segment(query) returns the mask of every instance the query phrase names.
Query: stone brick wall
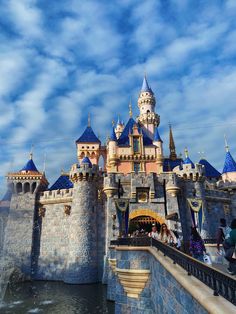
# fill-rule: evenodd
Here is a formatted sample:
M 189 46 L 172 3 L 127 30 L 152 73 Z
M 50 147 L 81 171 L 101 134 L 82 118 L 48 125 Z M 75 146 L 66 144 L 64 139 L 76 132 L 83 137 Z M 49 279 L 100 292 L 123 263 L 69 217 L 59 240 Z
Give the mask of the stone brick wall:
M 153 255 L 145 251 L 129 251 L 119 250 L 115 251 L 113 247 L 110 253 L 111 258 L 116 258 L 117 268 L 124 269 L 149 269 L 151 272 L 149 279 L 145 287 L 141 293 L 138 299 L 127 297 L 123 287 L 115 274 L 110 267 L 108 277 L 108 286 L 107 295 L 108 299 L 115 301 L 115 314 L 121 314 L 125 313 L 136 314 L 142 313 L 149 314 L 165 314 L 188 314 L 191 308 L 191 313 L 200 314 L 206 314 L 207 312 L 192 296 L 189 292 L 182 287 L 177 281 L 162 265 Z

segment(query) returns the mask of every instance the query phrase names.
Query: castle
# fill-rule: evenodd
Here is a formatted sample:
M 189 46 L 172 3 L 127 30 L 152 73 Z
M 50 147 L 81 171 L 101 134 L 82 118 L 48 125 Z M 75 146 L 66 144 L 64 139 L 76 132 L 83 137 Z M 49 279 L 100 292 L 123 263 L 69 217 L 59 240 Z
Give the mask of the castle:
M 228 149 L 222 175 L 207 160 L 201 159 L 197 164 L 192 162 L 186 149 L 184 158 L 177 156 L 171 126 L 169 136 L 169 156 L 163 155 L 163 142 L 158 130 L 161 117 L 155 112 L 156 100 L 145 76 L 138 99 L 139 114 L 137 121 L 133 119 L 131 106 L 129 121 L 125 124 L 119 120 L 112 128 L 110 137 L 104 146 L 95 134 L 89 122 L 84 132 L 76 142 L 78 163 L 72 165 L 69 173 L 63 173 L 50 188 L 45 174 L 37 169 L 31 155 L 30 159 L 20 171 L 7 173 L 8 190 L 0 204 L 0 249 L 4 256 L 8 256 L 23 273 L 30 278 L 41 280 L 59 280 L 69 283 L 91 283 L 101 281 L 106 282 L 110 241 L 118 237 L 128 235 L 131 222 L 140 223 L 166 222 L 170 228 L 182 235 L 184 244 L 188 242 L 191 225 L 196 225 L 203 238 L 214 238 L 220 217 L 225 217 L 229 223 L 236 213 L 236 164 Z M 105 160 L 105 169 L 99 169 L 98 162 L 101 155 Z

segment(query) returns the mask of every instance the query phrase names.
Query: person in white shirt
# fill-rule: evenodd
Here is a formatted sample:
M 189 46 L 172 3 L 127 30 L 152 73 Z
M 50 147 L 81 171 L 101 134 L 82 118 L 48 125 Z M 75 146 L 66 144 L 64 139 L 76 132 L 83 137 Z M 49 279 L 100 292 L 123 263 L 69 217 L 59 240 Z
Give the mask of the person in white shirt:
M 155 238 L 153 239 L 158 239 L 159 238 L 159 234 L 157 230 L 157 228 L 155 224 L 152 225 L 152 231 L 147 235 L 150 237 Z

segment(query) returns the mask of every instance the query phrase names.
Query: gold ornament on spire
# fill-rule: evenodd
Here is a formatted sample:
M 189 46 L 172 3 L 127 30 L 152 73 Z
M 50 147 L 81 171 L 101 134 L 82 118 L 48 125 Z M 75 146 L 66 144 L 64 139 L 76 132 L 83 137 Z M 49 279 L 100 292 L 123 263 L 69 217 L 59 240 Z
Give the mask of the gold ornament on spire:
M 131 99 L 130 97 L 129 108 L 129 114 L 131 118 L 133 114 L 132 111 L 132 104 Z
M 185 152 L 185 157 L 188 158 L 189 154 L 188 155 L 188 150 L 185 146 L 184 154 Z
M 226 152 L 229 152 L 229 147 L 226 136 L 224 133 L 225 146 Z
M 115 122 L 113 118 L 112 123 L 113 128 L 115 126 Z

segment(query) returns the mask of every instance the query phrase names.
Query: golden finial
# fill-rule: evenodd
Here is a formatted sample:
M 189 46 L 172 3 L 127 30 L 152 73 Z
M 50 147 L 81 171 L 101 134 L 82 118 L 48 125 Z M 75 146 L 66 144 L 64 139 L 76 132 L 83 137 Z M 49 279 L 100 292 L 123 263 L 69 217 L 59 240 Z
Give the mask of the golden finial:
M 129 114 L 131 118 L 133 114 L 132 111 L 132 104 L 131 99 L 130 97 L 129 108 Z
M 115 122 L 113 118 L 112 123 L 113 128 L 115 126 Z
M 224 133 L 225 146 L 226 152 L 229 152 L 229 147 L 226 136 Z
M 92 126 L 91 125 L 91 120 L 90 113 L 88 113 L 88 127 Z
M 31 161 L 33 158 L 33 154 L 34 144 L 31 144 L 30 157 Z
M 43 173 L 45 173 L 46 169 L 46 152 L 44 152 L 44 156 L 43 169 Z
M 188 158 L 188 150 L 185 146 L 184 154 L 185 152 L 185 157 Z

